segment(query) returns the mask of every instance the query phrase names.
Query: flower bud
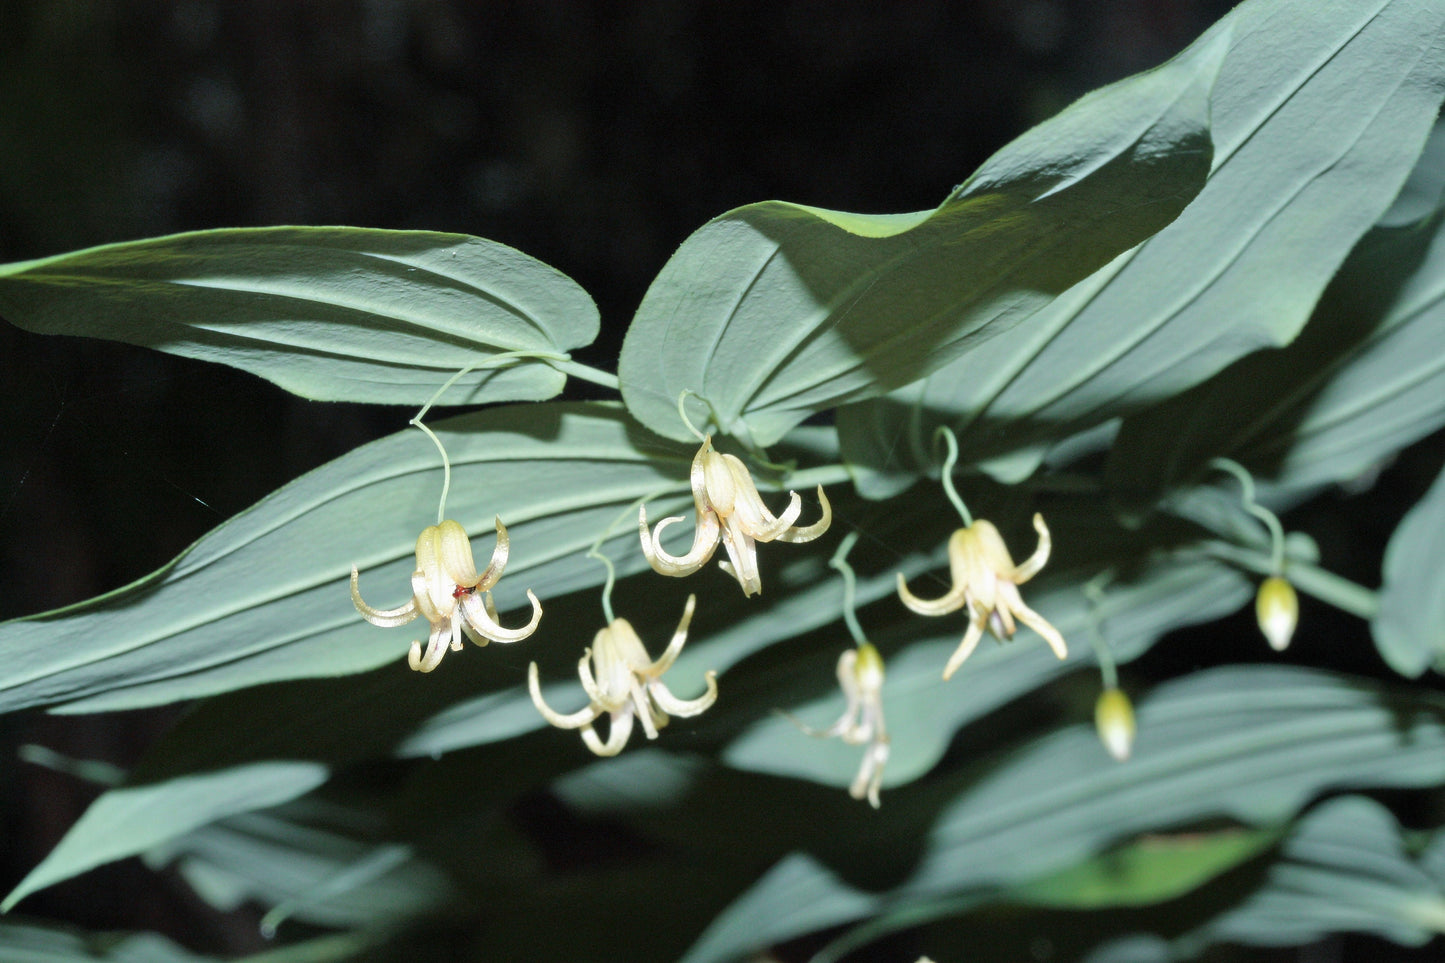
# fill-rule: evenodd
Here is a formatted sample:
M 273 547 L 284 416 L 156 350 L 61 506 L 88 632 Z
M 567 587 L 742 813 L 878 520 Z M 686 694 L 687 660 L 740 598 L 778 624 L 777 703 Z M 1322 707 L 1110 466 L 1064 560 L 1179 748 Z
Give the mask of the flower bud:
M 1127 695 L 1118 688 L 1111 687 L 1104 690 L 1097 701 L 1095 709 L 1096 730 L 1104 746 L 1112 757 L 1121 762 L 1129 759 L 1136 731 L 1136 726 L 1132 705 Z
M 1298 598 L 1293 586 L 1282 576 L 1270 576 L 1260 586 L 1256 600 L 1256 611 L 1259 627 L 1274 651 L 1283 651 L 1288 647 L 1298 622 Z

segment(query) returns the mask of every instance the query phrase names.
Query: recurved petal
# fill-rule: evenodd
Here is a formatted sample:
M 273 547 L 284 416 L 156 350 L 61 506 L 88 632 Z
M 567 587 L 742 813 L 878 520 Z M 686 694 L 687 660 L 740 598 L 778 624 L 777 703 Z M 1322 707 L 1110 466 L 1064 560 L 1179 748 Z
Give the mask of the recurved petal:
M 496 536 L 496 541 L 492 555 L 487 568 L 480 576 L 479 580 L 476 584 L 477 589 L 484 591 L 493 587 L 501 577 L 509 557 L 510 542 L 508 533 L 499 516 L 494 516 Z
M 413 670 L 425 673 L 433 670 L 439 665 L 447 650 L 450 639 L 448 635 L 449 623 L 443 622 L 434 625 L 428 639 L 425 655 L 423 655 L 421 643 L 417 641 L 412 641 L 408 656 L 408 664 Z
M 942 616 L 958 610 L 966 604 L 966 584 L 955 583 L 948 593 L 938 599 L 928 600 L 918 598 L 908 589 L 904 575 L 900 571 L 897 575 L 897 590 L 901 601 L 911 610 L 919 614 L 929 616 Z
M 667 526 L 684 520 L 682 516 L 667 517 L 658 523 L 654 532 L 649 534 L 645 505 L 640 509 L 639 528 L 642 550 L 650 565 L 658 573 L 670 576 L 685 576 L 696 572 L 711 558 L 717 547 L 720 525 L 717 515 L 708 509 L 700 511 L 696 520 L 694 542 L 687 554 L 680 556 L 669 555 L 661 546 L 661 534 Z
M 1015 568 L 1012 581 L 1016 584 L 1021 584 L 1029 580 L 1042 569 L 1049 559 L 1051 551 L 1051 535 L 1040 513 L 1035 513 L 1033 517 L 1033 525 L 1039 537 L 1039 541 L 1035 551 L 1025 562 Z
M 381 627 L 393 627 L 409 623 L 417 617 L 418 613 L 415 597 L 404 605 L 390 609 L 379 609 L 371 606 L 362 599 L 359 590 L 359 572 L 354 564 L 351 572 L 350 591 L 352 600 L 357 610 L 368 622 Z
M 546 703 L 541 693 L 537 663 L 533 662 L 529 667 L 528 680 L 529 692 L 536 708 L 550 725 L 565 729 L 574 729 L 592 723 L 602 711 L 595 703 L 569 714 L 558 713 Z
M 632 730 L 633 712 L 630 705 L 621 710 L 610 714 L 610 728 L 608 740 L 604 743 L 600 740 L 591 724 L 582 727 L 581 733 L 584 743 L 596 755 L 605 757 L 614 756 L 624 748 Z
M 696 600 L 695 594 L 690 594 L 685 605 L 684 612 L 669 644 L 660 657 L 643 671 L 651 678 L 659 677 L 671 667 L 683 647 L 694 612 Z
M 959 646 L 950 657 L 943 671 L 943 680 L 948 680 L 971 654 L 977 646 L 982 637 L 985 618 L 984 614 L 980 613 L 977 617 L 972 618 L 967 631 Z
M 705 673 L 706 693 L 692 700 L 681 700 L 674 695 L 661 680 L 653 680 L 647 684 L 648 692 L 661 710 L 669 715 L 685 718 L 699 714 L 709 708 L 715 701 L 717 696 L 716 671 L 709 670 Z
M 1000 582 L 1000 596 L 1001 610 L 1009 611 L 1021 622 L 1043 637 L 1059 660 L 1066 659 L 1068 654 L 1066 643 L 1061 634 L 1054 626 L 1024 603 L 1014 583 Z
M 822 515 L 819 521 L 811 525 L 802 527 L 792 527 L 778 534 L 775 540 L 792 543 L 803 543 L 816 539 L 822 535 L 829 529 L 832 519 L 831 506 L 821 485 L 816 489 L 822 511 Z
M 527 624 L 515 629 L 506 629 L 497 622 L 494 607 L 487 604 L 484 600 L 490 601 L 490 594 L 485 592 L 473 592 L 463 597 L 461 604 L 462 611 L 466 619 L 479 632 L 493 641 L 507 643 L 523 640 L 535 632 L 542 614 L 541 602 L 529 588 L 526 593 L 533 607 L 532 617 Z

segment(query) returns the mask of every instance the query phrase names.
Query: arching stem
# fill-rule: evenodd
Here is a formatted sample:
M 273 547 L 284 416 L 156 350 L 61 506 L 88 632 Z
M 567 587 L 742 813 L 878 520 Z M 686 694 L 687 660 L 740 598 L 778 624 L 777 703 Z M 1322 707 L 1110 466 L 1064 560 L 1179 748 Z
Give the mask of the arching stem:
M 1113 569 L 1107 569 L 1083 585 L 1083 592 L 1088 600 L 1086 622 L 1089 636 L 1101 672 L 1104 689 L 1118 688 L 1117 666 L 1110 647 L 1104 637 L 1102 630 L 1103 614 L 1102 610 L 1105 602 L 1104 589 L 1115 576 Z
M 1241 496 L 1244 508 L 1262 522 L 1270 533 L 1271 541 L 1271 575 L 1283 575 L 1285 541 L 1282 526 L 1277 516 L 1271 511 L 1255 501 L 1255 487 L 1251 474 L 1241 465 L 1231 459 L 1221 457 L 1212 459 L 1208 466 L 1232 474 L 1239 480 L 1242 489 Z
M 945 443 L 948 450 L 941 470 L 941 481 L 947 496 L 961 517 L 965 527 L 971 527 L 973 523 L 971 514 L 954 486 L 952 474 L 958 458 L 958 446 L 956 436 L 948 425 L 941 425 L 935 430 L 934 437 L 935 446 L 941 437 Z
M 866 644 L 867 640 L 856 617 L 856 574 L 845 558 L 859 539 L 859 532 L 853 531 L 844 537 L 828 564 L 841 573 L 844 581 L 844 603 L 843 616 L 851 636 L 858 645 Z

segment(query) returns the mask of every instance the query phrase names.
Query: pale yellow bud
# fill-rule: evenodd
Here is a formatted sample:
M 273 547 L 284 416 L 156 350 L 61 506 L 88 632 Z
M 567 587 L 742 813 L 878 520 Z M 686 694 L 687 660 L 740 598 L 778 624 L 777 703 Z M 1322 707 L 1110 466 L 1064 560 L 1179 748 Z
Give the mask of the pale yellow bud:
M 1097 701 L 1095 709 L 1096 730 L 1104 746 L 1111 756 L 1121 762 L 1129 759 L 1136 731 L 1136 725 L 1132 705 L 1127 695 L 1120 689 L 1111 687 L 1104 690 Z
M 1283 651 L 1288 647 L 1298 622 L 1298 598 L 1293 586 L 1282 576 L 1270 576 L 1260 586 L 1256 600 L 1256 611 L 1259 627 L 1274 651 Z

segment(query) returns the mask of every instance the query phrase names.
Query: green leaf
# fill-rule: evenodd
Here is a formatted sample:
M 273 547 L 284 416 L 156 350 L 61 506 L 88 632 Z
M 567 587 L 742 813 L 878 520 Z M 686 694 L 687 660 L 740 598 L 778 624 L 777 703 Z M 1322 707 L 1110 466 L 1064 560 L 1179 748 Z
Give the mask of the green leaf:
M 916 477 L 933 466 L 928 434 L 939 422 L 953 425 L 965 456 L 1002 480 L 1013 481 L 1030 473 L 1053 444 L 1077 432 L 1161 402 L 1208 378 L 1244 354 L 1293 341 L 1346 255 L 1392 202 L 1419 155 L 1445 95 L 1445 8 L 1432 0 L 1336 0 L 1303 6 L 1290 0 L 1252 0 L 1220 21 L 1231 42 L 1209 100 L 1215 162 L 1206 186 L 1173 223 L 1016 326 L 975 348 L 910 392 L 840 411 L 838 425 L 846 461 L 863 469 Z M 1230 398 L 1211 406 L 1196 404 L 1185 411 L 1185 424 L 1229 412 Z M 878 489 L 885 496 L 901 482 L 885 475 Z
M 41 926 L 27 923 L 0 922 L 0 957 L 8 963 L 166 963 L 221 963 L 219 958 L 193 954 L 158 934 L 146 932 L 134 933 L 108 932 L 92 933 Z M 339 963 L 357 958 L 357 954 L 378 942 L 382 934 L 374 932 L 356 932 L 319 937 L 235 959 L 231 963 Z
M 7 911 L 28 894 L 101 865 L 142 852 L 161 843 L 234 813 L 263 808 L 313 789 L 327 778 L 327 768 L 311 762 L 262 762 L 178 779 L 159 784 L 120 787 L 102 794 L 39 865 L 28 874 L 0 904 L 0 912 Z
M 694 390 L 707 404 L 690 403 L 693 420 L 701 426 L 710 410 L 720 430 L 766 446 L 814 412 L 904 386 L 1027 317 L 1065 289 L 1170 222 L 1199 189 L 1210 165 L 1208 99 L 1224 44 L 1217 32 L 1178 58 L 1156 69 L 1089 95 L 998 152 L 934 211 L 897 215 L 857 215 L 773 201 L 750 205 L 715 218 L 688 238 L 654 281 L 629 329 L 618 367 L 625 401 L 641 422 L 668 438 L 691 438 L 676 409 L 681 391 Z
M 272 932 L 287 919 L 334 928 L 392 926 L 423 915 L 436 913 L 453 903 L 454 889 L 441 871 L 418 857 L 411 846 L 394 842 L 373 842 L 293 817 L 301 807 L 295 805 L 276 811 L 247 813 L 195 829 L 145 853 L 147 863 L 154 868 L 172 864 L 204 901 L 223 912 L 231 912 L 248 902 L 257 902 L 270 910 L 262 920 L 263 931 Z
M 1386 808 L 1365 797 L 1349 796 L 1326 802 L 1306 816 L 1282 846 L 1282 859 L 1270 869 L 1263 885 L 1234 910 L 1175 941 L 1175 959 L 1190 959 L 1208 944 L 1224 942 L 1263 946 L 1287 946 L 1313 942 L 1335 932 L 1367 932 L 1405 945 L 1422 946 L 1445 928 L 1445 880 L 1436 879 L 1414 864 L 1404 851 L 1397 822 Z
M 1100 751 L 1092 723 L 1072 725 L 995 759 L 981 780 L 968 773 L 951 777 L 959 792 L 935 819 L 919 866 L 906 881 L 882 894 L 863 894 L 811 858 L 795 857 L 766 876 L 719 917 L 688 954 L 687 963 L 711 963 L 876 913 L 866 927 L 871 934 L 927 920 L 930 905 L 936 918 L 953 914 L 963 900 L 989 896 L 1079 863 L 1121 839 L 1225 816 L 1262 828 L 1282 823 L 1322 789 L 1359 786 L 1429 786 L 1445 779 L 1445 706 L 1431 696 L 1392 697 L 1373 687 L 1317 671 L 1273 666 L 1233 666 L 1198 672 L 1160 687 L 1140 702 L 1135 754 L 1124 764 L 1113 763 Z M 778 918 L 778 906 L 794 907 L 800 923 Z
M 421 405 L 456 371 L 470 364 L 484 365 L 461 379 L 439 401 L 444 404 L 546 399 L 560 392 L 566 378 L 553 366 L 535 359 L 488 361 L 508 352 L 548 353 L 565 366 L 565 351 L 591 343 L 598 330 L 598 311 L 586 292 L 560 272 L 505 245 L 465 235 L 336 227 L 281 227 L 205 231 L 102 246 L 33 261 L 0 265 L 0 316 L 28 331 L 116 340 L 244 369 L 304 397 L 322 400 Z
M 1437 348 L 1445 336 L 1445 211 L 1424 221 L 1404 227 L 1375 229 L 1360 243 L 1331 285 L 1302 335 L 1286 349 L 1247 356 L 1209 381 L 1153 409 L 1126 419 L 1112 450 L 1107 474 L 1125 509 L 1137 514 L 1147 510 L 1170 489 L 1195 480 L 1210 458 L 1227 454 L 1255 472 L 1265 494 L 1295 499 L 1325 484 L 1346 482 L 1366 474 L 1393 453 L 1445 425 L 1445 362 Z
M 1043 906 L 1088 909 L 1145 905 L 1169 900 L 1193 890 L 1214 877 L 1254 857 L 1278 841 L 1278 831 L 1231 829 L 1208 833 L 1152 834 L 1084 861 L 1061 872 L 1026 883 L 1009 891 L 1008 898 Z
M 418 628 L 379 629 L 363 621 L 351 604 L 347 583 L 352 563 L 361 567 L 361 592 L 375 605 L 396 605 L 409 596 L 416 535 L 433 521 L 442 472 L 435 448 L 419 432 L 407 430 L 368 444 L 290 483 L 211 532 L 160 572 L 86 603 L 0 625 L 0 646 L 8 655 L 0 679 L 0 712 L 36 705 L 64 706 L 64 711 L 97 711 L 159 704 L 281 679 L 352 674 L 403 657 Z M 512 557 L 494 595 L 502 612 L 527 605 L 524 593 L 530 586 L 544 599 L 600 583 L 605 571 L 583 553 L 614 522 L 619 533 L 608 543 L 623 575 L 645 567 L 626 508 L 641 496 L 684 491 L 692 452 L 663 441 L 637 427 L 620 408 L 604 404 L 548 404 L 491 410 L 439 423 L 434 428 L 450 452 L 453 474 L 448 513 L 476 537 L 478 558 L 490 552 L 493 517 L 500 514 L 511 534 Z M 689 497 L 658 500 L 659 513 L 692 501 Z
M 195 955 L 156 933 L 86 933 L 32 924 L 0 921 L 0 957 L 10 963 L 131 963 L 215 963 L 215 958 Z
M 1445 571 L 1440 564 L 1440 546 L 1445 543 L 1445 472 L 1441 473 L 1425 496 L 1402 519 L 1391 538 L 1384 556 L 1383 577 L 1378 612 L 1370 626 L 1382 658 L 1396 671 L 1413 678 L 1432 666 L 1445 666 Z

